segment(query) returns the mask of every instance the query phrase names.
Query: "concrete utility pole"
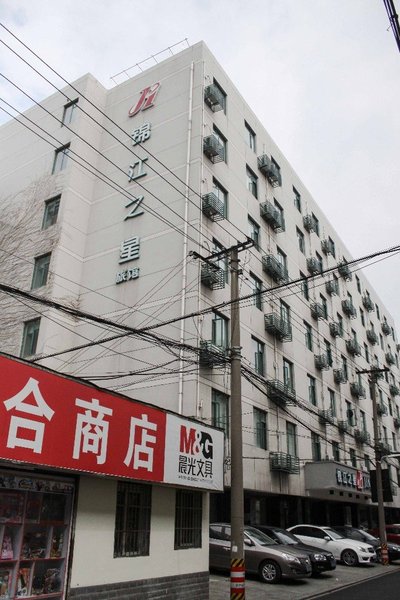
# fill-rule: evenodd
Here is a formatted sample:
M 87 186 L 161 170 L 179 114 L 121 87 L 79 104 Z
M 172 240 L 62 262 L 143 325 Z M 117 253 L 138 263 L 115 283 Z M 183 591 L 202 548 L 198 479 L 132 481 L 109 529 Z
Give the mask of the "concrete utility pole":
M 382 479 L 382 467 L 381 463 L 382 459 L 382 452 L 378 444 L 379 440 L 378 417 L 376 395 L 376 385 L 379 373 L 383 373 L 390 370 L 386 367 L 382 369 L 376 369 L 357 371 L 360 374 L 368 374 L 371 394 L 373 413 L 374 445 L 376 469 L 376 482 L 378 509 L 378 514 L 379 536 L 381 544 L 381 561 L 383 565 L 389 565 L 385 520 Z

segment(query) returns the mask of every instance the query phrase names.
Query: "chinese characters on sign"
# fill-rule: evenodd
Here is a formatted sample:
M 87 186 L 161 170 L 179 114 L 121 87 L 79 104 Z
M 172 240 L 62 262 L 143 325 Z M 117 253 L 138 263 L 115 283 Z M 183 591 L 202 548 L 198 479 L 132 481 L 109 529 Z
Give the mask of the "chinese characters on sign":
M 347 471 L 340 469 L 336 469 L 336 480 L 339 485 L 355 488 L 360 491 L 369 490 L 371 489 L 370 479 L 369 475 L 360 471 L 353 472 Z
M 0 391 L 0 459 L 115 476 L 216 490 L 223 488 L 223 433 L 196 422 L 192 422 L 159 409 L 75 381 L 29 364 L 7 358 L 0 355 L 0 373 L 2 384 Z

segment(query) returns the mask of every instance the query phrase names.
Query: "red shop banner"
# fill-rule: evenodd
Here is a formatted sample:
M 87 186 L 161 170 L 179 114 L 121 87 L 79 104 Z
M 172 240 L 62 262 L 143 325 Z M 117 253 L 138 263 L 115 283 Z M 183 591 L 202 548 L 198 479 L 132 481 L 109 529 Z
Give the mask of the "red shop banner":
M 163 410 L 96 387 L 21 360 L 11 358 L 0 354 L 0 458 L 25 463 L 66 469 L 77 472 L 84 472 L 214 490 L 223 490 L 223 432 Z

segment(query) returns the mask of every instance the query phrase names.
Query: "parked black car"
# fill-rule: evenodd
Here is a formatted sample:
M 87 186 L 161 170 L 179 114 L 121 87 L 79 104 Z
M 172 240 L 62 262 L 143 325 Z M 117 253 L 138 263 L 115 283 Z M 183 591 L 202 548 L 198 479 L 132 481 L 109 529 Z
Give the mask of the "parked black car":
M 273 526 L 263 525 L 256 525 L 256 527 L 275 541 L 280 544 L 286 545 L 299 550 L 307 554 L 310 558 L 312 569 L 312 574 L 316 575 L 322 572 L 336 569 L 336 560 L 331 552 L 323 550 L 319 548 L 304 543 L 293 534 L 285 529 Z
M 348 538 L 361 541 L 369 544 L 374 547 L 377 554 L 378 560 L 380 560 L 380 540 L 368 532 L 364 530 L 347 525 L 342 525 L 338 526 L 332 526 L 337 532 Z M 389 562 L 400 559 L 400 545 L 392 542 L 387 542 L 388 550 Z

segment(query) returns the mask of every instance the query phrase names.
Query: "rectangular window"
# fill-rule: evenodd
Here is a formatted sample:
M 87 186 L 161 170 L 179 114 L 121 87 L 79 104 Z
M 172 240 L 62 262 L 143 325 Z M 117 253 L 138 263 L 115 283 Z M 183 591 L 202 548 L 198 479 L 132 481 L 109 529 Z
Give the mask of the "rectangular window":
M 366 470 L 369 471 L 370 469 L 370 459 L 369 455 L 365 454 L 364 455 L 364 462 Z
M 225 114 L 226 114 L 227 96 L 227 94 L 216 80 L 217 79 L 213 78 L 213 84 L 217 89 L 219 93 L 219 102 L 221 106 L 224 113 Z
M 219 182 L 214 178 L 213 179 L 213 184 L 212 191 L 217 198 L 223 206 L 223 215 L 226 219 L 227 215 L 227 200 L 228 194 L 227 192 Z
M 339 442 L 335 441 L 332 442 L 332 447 L 333 459 L 338 462 L 340 462 L 340 447 Z
M 264 344 L 255 338 L 253 336 L 251 339 L 252 347 L 252 351 L 254 359 L 253 360 L 253 366 L 256 372 L 260 375 L 264 376 Z
M 228 348 L 228 326 L 229 322 L 227 318 L 220 314 L 213 312 L 212 329 L 212 343 L 217 346 L 221 348 Z
M 365 358 L 368 363 L 370 362 L 369 353 L 369 349 L 366 343 L 364 343 L 364 346 Z
M 258 251 L 260 248 L 260 226 L 250 217 L 248 217 L 248 225 L 249 237 L 253 240 L 254 244 L 254 246 Z
M 303 321 L 303 322 L 305 329 L 305 347 L 311 351 L 313 350 L 313 341 L 312 328 L 310 324 L 309 324 L 305 321 Z
M 68 161 L 68 157 L 70 152 L 70 144 L 67 144 L 56 150 L 55 149 L 54 162 L 53 160 L 52 174 L 56 174 L 65 169 L 67 165 Z
M 357 289 L 360 294 L 361 294 L 361 289 L 360 280 L 358 276 L 357 275 L 355 276 Z
M 46 201 L 45 204 L 43 219 L 42 224 L 42 231 L 53 225 L 57 222 L 58 215 L 61 196 L 57 196 Z
M 318 237 L 319 237 L 320 234 L 319 221 L 316 216 L 312 212 L 312 217 L 314 226 L 314 230 Z
M 344 374 L 346 379 L 348 379 L 348 373 L 347 358 L 342 355 L 341 357 L 342 363 L 342 370 Z
M 393 431 L 392 434 L 392 448 L 394 452 L 397 452 L 397 442 L 396 435 Z
M 49 253 L 35 258 L 31 289 L 36 289 L 46 285 L 47 283 L 49 268 L 50 263 L 51 253 Z
M 329 397 L 329 407 L 331 411 L 333 417 L 336 417 L 337 415 L 336 402 L 336 398 L 334 390 L 328 389 Z
M 228 284 L 228 256 L 226 255 L 214 260 L 214 264 L 222 270 L 224 274 L 224 282 Z M 219 253 L 225 250 L 224 246 L 215 239 L 213 239 L 213 250 L 212 248 L 213 253 Z
M 357 461 L 356 452 L 354 448 L 350 448 L 349 451 L 350 459 L 352 466 L 356 468 L 357 466 Z
M 118 482 L 117 493 L 117 501 L 115 523 L 114 546 L 114 557 L 122 557 L 145 556 L 149 556 L 150 536 L 151 506 L 151 494 L 152 490 L 151 486 L 139 483 L 127 482 Z
M 297 441 L 296 426 L 294 423 L 286 421 L 286 426 L 287 448 L 287 453 L 292 456 L 297 456 Z
M 320 299 L 323 310 L 323 314 L 325 319 L 328 319 L 328 307 L 326 298 L 321 294 L 320 295 Z
M 255 443 L 257 447 L 265 450 L 267 449 L 267 412 L 255 408 L 253 409 L 254 419 L 255 439 Z
M 247 166 L 246 167 L 246 186 L 247 188 L 252 194 L 255 198 L 258 198 L 258 178 L 252 170 Z
M 279 176 L 281 172 L 281 170 L 280 166 L 275 159 L 271 156 L 271 161 L 272 165 L 276 168 L 275 169 Z
M 64 106 L 62 121 L 62 125 L 68 125 L 72 122 L 73 116 L 78 104 L 78 99 L 75 99 Z
M 316 406 L 317 405 L 316 386 L 316 382 L 315 378 L 309 375 L 307 375 L 308 385 L 308 393 L 309 401 L 312 405 Z
M 256 134 L 248 124 L 245 120 L 246 141 L 251 150 L 255 151 L 256 153 Z
M 212 417 L 212 425 L 219 428 L 223 429 L 226 438 L 230 437 L 229 436 L 229 396 L 225 394 L 214 389 L 212 389 L 212 399 L 211 403 Z
M 311 432 L 311 440 L 312 456 L 312 460 L 315 461 L 321 461 L 321 444 L 319 435 L 314 432 Z
M 25 357 L 33 355 L 36 353 L 40 325 L 40 318 L 35 318 L 37 319 L 30 320 L 24 323 L 22 342 L 20 354 L 21 357 Z
M 253 301 L 255 306 L 260 310 L 262 310 L 262 294 L 261 296 L 262 288 L 262 283 L 260 279 L 254 275 L 255 274 L 250 273 L 250 278 L 252 289 L 252 293 L 254 294 L 254 298 Z
M 336 253 L 335 242 L 333 241 L 331 237 L 328 237 L 329 246 L 330 248 L 331 254 L 334 258 L 336 257 Z
M 220 132 L 216 126 L 214 124 L 213 129 L 213 134 L 219 144 L 222 146 L 223 150 L 222 156 L 224 161 L 227 162 L 227 140 L 224 135 Z
M 345 401 L 346 411 L 346 420 L 349 426 L 352 427 L 355 425 L 355 413 L 354 409 L 352 405 L 349 401 Z
M 291 389 L 295 389 L 294 380 L 294 375 L 293 364 L 286 359 L 284 357 L 283 362 L 283 380 L 285 386 Z
M 361 410 L 360 409 L 360 414 L 361 428 L 363 431 L 367 431 L 366 416 L 365 412 Z
M 300 273 L 300 278 L 304 279 L 303 280 L 301 284 L 301 292 L 305 299 L 308 300 L 309 300 L 309 293 L 308 280 L 306 275 L 301 272 Z
M 328 365 L 331 367 L 333 364 L 332 347 L 330 342 L 326 340 L 324 340 L 326 350 L 326 354 L 328 362 Z
M 287 270 L 287 257 L 285 253 L 279 248 L 277 248 L 277 256 L 276 254 L 277 259 L 282 266 Z
M 339 328 L 340 336 L 343 337 L 344 330 L 343 323 L 343 316 L 342 318 L 341 314 L 337 313 L 337 321 Z
M 203 496 L 201 492 L 188 490 L 176 490 L 175 525 L 175 536 L 174 549 L 201 548 L 202 538 L 202 500 Z
M 377 304 L 375 304 L 376 314 L 379 321 L 380 319 L 380 315 L 379 308 Z
M 364 312 L 361 308 L 361 306 L 359 309 L 361 322 L 364 327 L 365 327 L 365 321 Z
M 323 270 L 323 260 L 321 255 L 317 252 L 316 251 L 316 256 L 318 263 L 320 272 L 324 271 Z
M 290 307 L 282 300 L 280 300 L 280 317 L 283 322 L 289 325 L 291 324 Z
M 293 187 L 294 201 L 294 205 L 301 214 L 302 207 L 301 206 L 301 196 L 294 186 Z
M 298 246 L 300 251 L 304 254 L 305 254 L 305 239 L 304 234 L 297 226 L 296 228 L 296 233 L 298 241 Z

